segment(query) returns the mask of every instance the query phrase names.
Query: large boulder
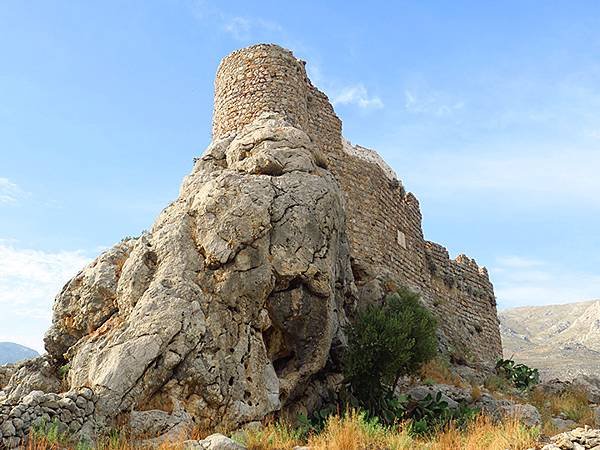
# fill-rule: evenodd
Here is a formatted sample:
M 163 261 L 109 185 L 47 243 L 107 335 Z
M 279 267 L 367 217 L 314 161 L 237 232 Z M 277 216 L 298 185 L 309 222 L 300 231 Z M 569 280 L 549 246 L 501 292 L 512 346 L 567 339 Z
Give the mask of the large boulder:
M 583 375 L 579 375 L 572 382 L 573 386 L 582 390 L 586 393 L 589 402 L 594 403 L 600 403 L 600 378 L 593 376 Z
M 56 366 L 68 367 L 68 388 L 90 387 L 97 396 L 96 419 L 107 421 L 123 412 L 156 410 L 172 413 L 175 404 L 203 426 L 223 425 L 238 426 L 258 420 L 301 399 L 315 375 L 321 377 L 333 350 L 345 344 L 341 327 L 346 321 L 346 309 L 354 307 L 355 293 L 349 255 L 342 198 L 337 182 L 323 164 L 320 152 L 305 132 L 292 126 L 277 114 L 265 113 L 242 130 L 212 143 L 184 181 L 178 198 L 161 213 L 150 231 L 135 239 L 125 240 L 101 255 L 66 285 L 55 301 L 53 323 L 45 339 L 47 349 Z M 134 422 L 142 420 L 171 424 L 162 414 L 131 415 Z
M 510 400 L 504 399 L 497 399 L 487 393 L 483 393 L 479 399 L 473 402 L 472 406 L 480 409 L 485 414 L 496 420 L 502 420 L 508 418 L 513 418 L 519 421 L 524 425 L 530 427 L 539 426 L 542 422 L 542 418 L 540 413 L 536 407 L 530 404 L 526 404 L 516 403 Z

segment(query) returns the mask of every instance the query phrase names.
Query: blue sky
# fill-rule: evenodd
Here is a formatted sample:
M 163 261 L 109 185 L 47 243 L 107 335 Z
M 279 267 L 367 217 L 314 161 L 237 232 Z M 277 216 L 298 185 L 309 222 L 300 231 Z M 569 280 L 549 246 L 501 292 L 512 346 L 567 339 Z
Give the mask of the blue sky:
M 127 235 L 135 235 L 148 228 L 159 211 L 177 196 L 180 181 L 210 140 L 214 72 L 221 58 L 232 50 L 258 42 L 274 42 L 289 48 L 304 60 L 314 83 L 328 94 L 344 124 L 344 135 L 353 142 L 378 150 L 421 201 L 426 237 L 446 245 L 453 256 L 464 251 L 490 270 L 500 307 L 566 302 L 600 298 L 600 44 L 600 3 L 593 1 L 501 1 L 321 2 L 164 0 L 160 1 L 6 1 L 0 4 L 0 340 L 16 341 L 41 350 L 41 338 L 49 323 L 53 297 L 65 281 L 97 253 Z

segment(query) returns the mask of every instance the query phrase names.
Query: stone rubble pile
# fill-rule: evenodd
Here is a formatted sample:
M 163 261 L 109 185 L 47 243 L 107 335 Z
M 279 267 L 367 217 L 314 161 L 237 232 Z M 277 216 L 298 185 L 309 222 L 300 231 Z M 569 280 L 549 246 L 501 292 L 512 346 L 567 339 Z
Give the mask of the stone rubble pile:
M 592 429 L 587 426 L 583 428 L 577 428 L 568 432 L 562 433 L 550 438 L 551 442 L 543 447 L 542 450 L 586 450 L 584 449 L 600 450 L 600 429 Z

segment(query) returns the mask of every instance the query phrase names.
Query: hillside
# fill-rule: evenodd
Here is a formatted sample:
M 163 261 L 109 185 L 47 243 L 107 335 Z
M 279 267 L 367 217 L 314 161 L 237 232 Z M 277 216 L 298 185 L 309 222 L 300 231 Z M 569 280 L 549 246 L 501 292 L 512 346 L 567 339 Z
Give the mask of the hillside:
M 514 308 L 500 311 L 499 314 L 504 356 L 540 369 L 542 379 L 554 378 L 569 379 L 581 374 L 600 375 L 600 300 L 568 304 Z
M 35 350 L 29 348 L 15 343 L 9 342 L 0 342 L 0 365 L 12 363 L 31 358 L 35 357 L 39 355 Z

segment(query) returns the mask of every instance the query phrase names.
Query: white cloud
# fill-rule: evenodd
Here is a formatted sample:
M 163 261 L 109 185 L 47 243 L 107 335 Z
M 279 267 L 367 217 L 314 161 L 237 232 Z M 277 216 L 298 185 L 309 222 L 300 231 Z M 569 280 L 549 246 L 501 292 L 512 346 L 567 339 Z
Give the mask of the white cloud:
M 235 16 L 230 15 L 222 9 L 215 5 L 203 0 L 194 0 L 191 4 L 191 11 L 196 20 L 204 22 L 207 21 L 213 22 L 220 30 L 228 34 L 237 41 L 242 42 L 247 42 L 256 39 L 256 34 L 267 33 L 275 33 L 279 39 L 283 37 L 284 28 L 276 22 L 257 17 Z
M 405 164 L 410 166 L 412 171 L 406 170 L 406 184 L 416 191 L 429 197 L 444 198 L 464 195 L 485 194 L 491 201 L 510 199 L 511 205 L 582 205 L 588 208 L 600 208 L 600 152 L 595 150 L 573 149 L 547 150 L 534 152 L 527 149 L 516 152 L 514 148 L 504 153 L 487 154 L 478 152 L 446 153 L 433 153 L 417 155 Z
M 334 94 L 332 97 L 332 102 L 334 106 L 339 105 L 346 105 L 353 104 L 365 109 L 375 109 L 382 108 L 384 105 L 382 100 L 377 96 L 370 96 L 366 88 L 363 84 L 356 84 L 354 85 L 348 86 L 334 90 Z
M 0 205 L 13 204 L 17 203 L 19 199 L 23 197 L 25 193 L 18 185 L 10 181 L 8 178 L 0 177 Z
M 236 16 L 226 20 L 222 28 L 228 33 L 235 39 L 242 42 L 251 40 L 254 34 L 258 31 L 279 32 L 283 31 L 282 27 L 277 23 L 259 18 L 253 18 Z
M 406 110 L 412 113 L 425 114 L 433 115 L 438 117 L 447 116 L 461 109 L 465 106 L 463 101 L 450 101 L 442 98 L 441 94 L 432 92 L 425 94 L 419 93 L 413 90 L 405 90 L 405 106 Z
M 571 270 L 556 263 L 552 263 L 515 256 L 497 258 L 496 264 L 489 271 L 495 286 L 495 290 L 499 307 L 504 308 L 529 305 L 546 305 L 600 299 L 600 275 Z
M 7 241 L 0 240 L 0 307 L 2 319 L 0 329 L 0 340 L 14 341 L 28 345 L 37 344 L 33 347 L 40 350 L 42 337 L 50 322 L 53 299 L 61 289 L 63 285 L 90 261 L 82 251 L 70 251 L 46 252 L 38 250 L 18 248 Z

